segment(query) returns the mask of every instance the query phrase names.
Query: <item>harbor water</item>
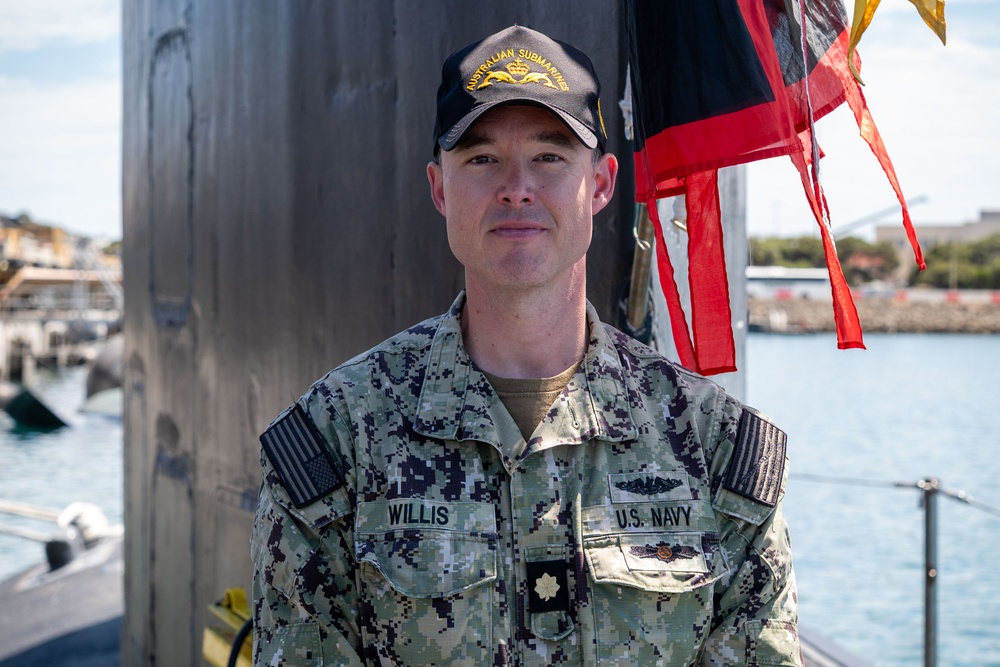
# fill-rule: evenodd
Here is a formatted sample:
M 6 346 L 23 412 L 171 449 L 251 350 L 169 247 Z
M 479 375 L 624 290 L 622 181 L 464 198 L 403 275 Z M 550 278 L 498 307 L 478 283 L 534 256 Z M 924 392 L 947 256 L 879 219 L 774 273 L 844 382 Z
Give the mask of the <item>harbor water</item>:
M 801 621 L 876 666 L 922 665 L 923 635 L 923 518 L 917 489 L 890 486 L 936 476 L 949 489 L 962 490 L 985 505 L 1000 508 L 1000 336 L 922 335 L 866 335 L 867 350 L 838 351 L 833 335 L 790 336 L 751 334 L 748 338 L 748 401 L 774 418 L 789 435 L 791 473 L 785 504 L 794 547 Z M 117 524 L 122 520 L 122 428 L 121 421 L 77 413 L 84 400 L 84 368 L 40 374 L 33 390 L 72 425 L 49 433 L 19 431 L 8 422 L 0 423 L 0 498 L 59 509 L 77 500 L 95 503 Z M 938 494 L 939 665 L 1000 665 L 1000 559 L 1000 517 Z M 0 580 L 42 558 L 42 544 L 0 534 Z M 0 517 L 0 521 L 42 531 L 44 525 L 16 517 Z
M 1000 336 L 866 334 L 867 350 L 837 350 L 833 334 L 794 336 L 755 334 L 748 337 L 748 401 L 771 416 L 788 433 L 791 470 L 785 501 L 799 590 L 800 620 L 875 665 L 923 665 L 924 518 L 918 490 L 880 484 L 937 477 L 946 488 L 963 491 L 992 508 L 1000 508 Z M 1000 517 L 938 494 L 938 656 L 940 665 L 1000 665 L 1000 558 Z
M 69 425 L 47 432 L 20 428 L 4 413 L 0 411 L 0 499 L 25 503 L 59 511 L 75 501 L 91 503 L 99 507 L 112 525 L 122 524 L 123 490 L 122 419 L 79 412 L 85 401 L 86 368 L 81 366 L 57 371 L 39 369 L 30 390 Z M 44 544 L 0 533 L 0 580 L 44 559 Z M 0 523 L 44 533 L 55 531 L 54 524 L 13 515 L 0 514 Z

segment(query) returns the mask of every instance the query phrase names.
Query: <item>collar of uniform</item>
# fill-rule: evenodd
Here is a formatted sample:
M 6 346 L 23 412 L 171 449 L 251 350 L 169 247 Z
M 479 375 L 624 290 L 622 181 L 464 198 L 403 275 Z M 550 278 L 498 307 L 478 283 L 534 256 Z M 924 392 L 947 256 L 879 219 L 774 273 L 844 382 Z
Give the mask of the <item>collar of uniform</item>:
M 499 447 L 510 438 L 499 432 L 514 424 L 496 422 L 492 407 L 501 403 L 485 376 L 474 366 L 464 347 L 459 316 L 465 303 L 465 293 L 461 292 L 434 335 L 416 414 L 413 420 L 414 430 L 423 435 L 442 439 L 484 441 Z M 547 430 L 555 439 L 545 438 L 546 445 L 582 442 L 595 438 L 617 441 L 635 438 L 636 428 L 631 418 L 620 359 L 613 342 L 601 323 L 593 306 L 587 303 L 587 313 L 589 332 L 588 349 L 583 362 L 559 400 L 565 404 L 557 412 L 562 415 L 555 433 L 549 428 L 536 430 L 536 436 Z M 533 437 L 528 449 L 534 449 L 537 437 Z M 513 435 L 520 439 L 515 427 Z
M 622 441 L 637 438 L 637 429 L 632 419 L 627 393 L 627 383 L 621 357 L 609 330 L 601 321 L 594 306 L 587 301 L 587 314 L 589 329 L 588 349 L 580 370 L 571 382 L 578 382 L 583 372 L 587 388 L 586 395 L 589 400 L 587 418 L 591 421 L 590 428 L 593 436 L 612 441 Z
M 487 407 L 493 392 L 484 376 L 474 366 L 464 347 L 461 330 L 460 316 L 465 303 L 465 292 L 462 290 L 440 323 L 432 342 L 413 427 L 416 432 L 434 438 L 456 440 L 484 440 L 497 445 L 497 427 Z

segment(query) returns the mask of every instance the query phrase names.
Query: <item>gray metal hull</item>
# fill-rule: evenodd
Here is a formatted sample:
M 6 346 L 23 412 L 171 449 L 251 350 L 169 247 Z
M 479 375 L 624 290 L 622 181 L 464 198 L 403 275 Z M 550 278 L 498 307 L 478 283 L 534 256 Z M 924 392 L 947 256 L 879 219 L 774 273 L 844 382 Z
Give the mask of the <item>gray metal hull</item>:
M 442 59 L 455 48 L 517 21 L 586 48 L 597 65 L 604 88 L 602 108 L 613 151 L 626 158 L 616 202 L 597 219 L 589 263 L 590 298 L 607 321 L 617 322 L 616 303 L 628 278 L 632 225 L 631 166 L 617 105 L 625 72 L 617 5 L 599 0 L 569 3 L 508 2 L 500 6 L 454 0 L 439 2 L 285 2 L 125 0 L 124 7 L 124 144 L 123 153 L 125 329 L 126 603 L 122 664 L 198 664 L 207 606 L 231 586 L 251 586 L 248 540 L 259 481 L 257 436 L 275 415 L 326 371 L 408 325 L 445 310 L 463 284 L 461 270 L 449 251 L 444 226 L 429 197 L 424 167 L 431 156 L 434 101 Z

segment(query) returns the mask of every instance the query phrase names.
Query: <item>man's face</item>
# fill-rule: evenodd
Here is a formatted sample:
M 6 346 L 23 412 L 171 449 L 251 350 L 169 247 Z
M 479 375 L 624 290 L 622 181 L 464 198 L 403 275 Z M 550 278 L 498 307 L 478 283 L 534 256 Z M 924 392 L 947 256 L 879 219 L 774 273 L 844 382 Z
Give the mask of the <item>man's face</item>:
M 556 115 L 540 107 L 507 104 L 485 113 L 465 134 L 454 150 L 441 152 L 440 162 L 427 165 L 432 197 L 439 212 L 446 217 L 449 243 L 454 254 L 466 269 L 466 282 L 469 287 L 527 290 L 554 285 L 574 274 L 582 276 L 592 231 L 592 217 L 606 205 L 612 196 L 618 165 L 613 155 L 603 155 L 595 163 L 592 150 L 586 148 Z

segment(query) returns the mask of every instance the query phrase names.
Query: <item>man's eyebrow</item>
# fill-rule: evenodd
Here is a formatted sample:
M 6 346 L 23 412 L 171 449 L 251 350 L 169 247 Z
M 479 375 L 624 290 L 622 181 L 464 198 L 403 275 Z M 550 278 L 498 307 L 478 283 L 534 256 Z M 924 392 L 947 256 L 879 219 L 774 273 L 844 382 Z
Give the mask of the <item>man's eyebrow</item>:
M 469 150 L 483 145 L 487 145 L 493 143 L 485 135 L 479 134 L 471 130 L 465 132 L 453 148 L 456 150 Z
M 566 134 L 562 132 L 551 130 L 547 130 L 539 133 L 535 135 L 534 140 L 540 143 L 547 143 L 562 148 L 574 148 L 574 141 Z
M 574 147 L 574 142 L 572 138 L 565 133 L 554 130 L 545 130 L 533 135 L 532 140 L 539 143 L 549 144 L 561 148 L 568 149 Z M 471 150 L 486 145 L 490 145 L 495 142 L 486 135 L 476 133 L 473 129 L 465 133 L 453 148 L 463 150 Z

